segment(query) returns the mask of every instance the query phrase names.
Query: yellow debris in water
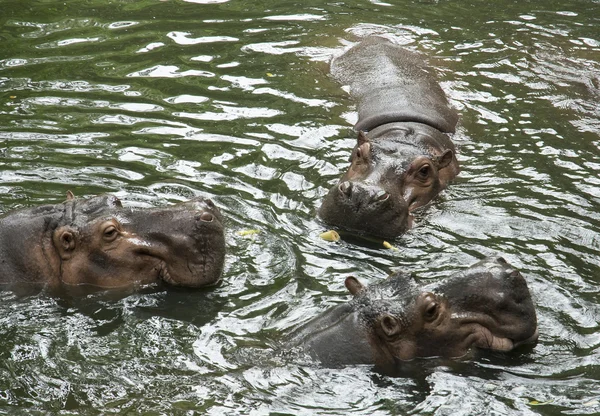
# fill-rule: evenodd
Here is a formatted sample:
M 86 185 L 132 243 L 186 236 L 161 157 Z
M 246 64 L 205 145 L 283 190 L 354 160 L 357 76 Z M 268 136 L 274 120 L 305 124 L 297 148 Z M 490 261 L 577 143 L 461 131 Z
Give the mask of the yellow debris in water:
M 260 233 L 260 230 L 256 229 L 249 229 L 247 230 L 241 230 L 237 232 L 238 235 L 243 236 L 251 236 Z
M 17 97 L 13 95 L 14 96 L 10 96 L 10 99 L 14 99 L 17 98 Z
M 320 236 L 323 240 L 327 241 L 336 242 L 340 240 L 340 236 L 339 235 L 336 231 L 332 230 L 330 230 L 320 234 Z
M 383 241 L 383 247 L 386 249 L 399 250 L 399 249 L 388 242 L 387 241 Z
M 542 402 L 540 402 L 536 400 L 531 400 L 529 403 L 529 405 L 537 406 L 549 404 L 553 403 L 555 401 L 552 399 Z
M 267 77 L 274 77 L 274 74 L 270 73 L 266 73 Z

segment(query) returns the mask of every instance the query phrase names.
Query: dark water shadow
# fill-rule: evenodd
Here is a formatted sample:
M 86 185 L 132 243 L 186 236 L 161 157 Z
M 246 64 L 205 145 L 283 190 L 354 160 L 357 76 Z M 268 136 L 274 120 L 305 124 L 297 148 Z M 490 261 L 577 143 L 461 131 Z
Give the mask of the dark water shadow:
M 213 320 L 226 301 L 211 288 L 196 289 L 168 287 L 162 284 L 156 284 L 138 288 L 101 290 L 91 287 L 79 286 L 75 288 L 63 289 L 60 293 L 52 292 L 57 304 L 62 310 L 63 315 L 81 314 L 92 319 L 96 323 L 91 329 L 99 336 L 105 336 L 116 330 L 125 323 L 129 315 L 133 316 L 138 320 L 144 320 L 159 316 L 167 319 L 183 321 L 199 326 L 203 325 Z

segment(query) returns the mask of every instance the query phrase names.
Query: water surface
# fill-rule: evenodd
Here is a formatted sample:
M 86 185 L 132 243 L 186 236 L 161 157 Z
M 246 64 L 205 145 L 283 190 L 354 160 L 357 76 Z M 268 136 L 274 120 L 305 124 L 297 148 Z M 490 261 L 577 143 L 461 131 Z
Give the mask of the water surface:
M 455 415 L 496 414 L 592 414 L 600 412 L 600 347 L 598 282 L 600 277 L 600 4 L 596 1 L 449 1 L 245 2 L 234 0 L 156 1 L 0 1 L 0 211 L 64 200 L 67 189 L 82 197 L 110 191 L 130 206 L 160 206 L 199 195 L 210 196 L 226 215 L 228 253 L 222 286 L 202 292 L 150 290 L 122 297 L 102 293 L 81 297 L 25 296 L 0 291 L 0 414 L 416 414 Z M 452 186 L 418 216 L 416 229 L 392 242 L 398 251 L 348 242 L 328 243 L 318 237 L 327 228 L 313 216 L 323 196 L 344 170 L 355 139 L 351 126 L 356 117 L 352 101 L 327 74 L 329 57 L 370 34 L 380 34 L 428 56 L 462 121 L 456 136 L 462 172 Z M 396 266 L 410 270 L 423 281 L 441 278 L 497 252 L 520 268 L 527 279 L 538 311 L 540 340 L 534 348 L 515 354 L 482 354 L 456 361 L 414 360 L 400 377 L 382 376 L 362 366 L 331 370 L 287 359 L 274 351 L 288 330 L 348 298 L 342 281 L 351 273 L 367 283 L 382 279 Z M 260 230 L 254 236 L 238 236 L 241 230 Z

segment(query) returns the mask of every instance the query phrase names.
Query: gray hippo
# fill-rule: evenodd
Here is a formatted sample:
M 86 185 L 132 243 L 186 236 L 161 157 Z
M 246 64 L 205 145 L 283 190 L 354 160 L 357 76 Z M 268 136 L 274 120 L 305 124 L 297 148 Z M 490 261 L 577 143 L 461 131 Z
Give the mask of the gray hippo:
M 322 315 L 308 322 L 292 334 L 290 341 L 291 348 L 299 348 L 326 366 L 337 367 L 352 364 L 371 364 L 384 371 L 396 369 L 402 361 L 420 357 L 462 357 L 473 347 L 491 350 L 508 351 L 522 344 L 535 342 L 538 336 L 536 312 L 524 277 L 502 258 L 485 259 L 446 279 L 420 287 L 405 272 L 396 272 L 383 281 L 366 288 L 355 277 L 348 277 L 344 283 L 354 297 L 350 302 L 333 307 Z
M 422 57 L 379 37 L 368 37 L 331 62 L 331 74 L 341 83 L 349 86 L 351 96 L 357 101 L 358 121 L 354 127 L 358 132 L 358 140 L 350 158 L 351 165 L 335 186 L 331 188 L 319 210 L 319 215 L 326 223 L 346 229 L 384 238 L 393 238 L 405 232 L 411 225 L 411 211 L 430 202 L 459 172 L 454 146 L 447 134 L 454 133 L 458 118 L 456 111 L 451 108 L 441 87 L 428 70 Z
M 122 288 L 162 281 L 173 286 L 198 287 L 218 283 L 223 267 L 225 250 L 224 233 L 221 214 L 210 200 L 199 198 L 165 208 L 138 209 L 124 208 L 117 197 L 106 195 L 85 199 L 75 198 L 69 191 L 66 202 L 41 206 L 11 212 L 0 219 L 0 287 L 15 286 L 26 284 L 41 284 L 49 288 L 87 284 L 100 288 Z

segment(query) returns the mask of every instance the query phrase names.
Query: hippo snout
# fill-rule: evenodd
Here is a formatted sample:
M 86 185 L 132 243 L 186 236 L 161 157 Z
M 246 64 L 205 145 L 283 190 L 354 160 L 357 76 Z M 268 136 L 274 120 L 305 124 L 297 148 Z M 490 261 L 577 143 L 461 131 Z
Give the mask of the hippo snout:
M 213 284 L 219 281 L 223 266 L 225 248 L 223 219 L 219 210 L 211 200 L 200 197 L 168 207 L 154 210 L 138 220 L 135 228 L 138 238 L 145 243 L 137 247 L 140 253 L 154 258 L 160 261 L 160 279 L 172 285 L 190 287 L 199 287 Z
M 332 187 L 319 210 L 319 215 L 324 222 L 352 231 L 385 238 L 393 238 L 405 232 L 409 227 L 409 212 L 407 203 L 401 196 L 396 197 L 380 186 L 368 184 L 363 182 L 346 180 Z
M 381 188 L 376 186 L 372 186 L 364 185 L 358 182 L 344 181 L 339 184 L 338 189 L 339 189 L 341 198 L 347 198 L 349 203 L 353 204 L 359 210 L 363 205 L 368 209 L 382 209 L 381 205 L 389 202 L 390 194 Z

